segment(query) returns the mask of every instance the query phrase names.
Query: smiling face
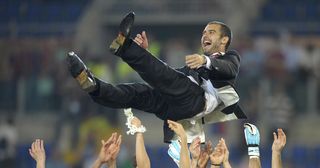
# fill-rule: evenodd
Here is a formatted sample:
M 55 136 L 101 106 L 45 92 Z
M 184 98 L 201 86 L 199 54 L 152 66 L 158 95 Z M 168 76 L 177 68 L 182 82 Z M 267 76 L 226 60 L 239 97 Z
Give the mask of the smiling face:
M 202 35 L 201 42 L 202 49 L 205 55 L 212 55 L 213 53 L 220 52 L 225 52 L 225 47 L 227 40 L 228 42 L 228 37 L 222 37 L 221 34 L 221 25 L 217 24 L 208 24 L 205 28 Z

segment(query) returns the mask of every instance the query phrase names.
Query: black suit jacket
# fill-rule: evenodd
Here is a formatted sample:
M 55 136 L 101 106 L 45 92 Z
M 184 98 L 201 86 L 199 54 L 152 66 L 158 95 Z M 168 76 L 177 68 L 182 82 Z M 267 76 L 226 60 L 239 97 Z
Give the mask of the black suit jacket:
M 215 88 L 220 88 L 228 85 L 232 86 L 235 90 L 234 85 L 239 72 L 240 64 L 240 55 L 234 50 L 229 50 L 231 51 L 227 51 L 224 55 L 220 55 L 216 57 L 211 56 L 209 57 L 211 62 L 210 69 L 206 68 L 207 67 L 202 67 L 195 70 L 185 66 L 181 68 L 176 69 L 176 70 L 181 72 L 188 76 L 190 75 L 200 84 L 202 80 L 201 77 L 205 79 L 209 79 Z M 229 114 L 234 112 L 237 117 L 240 118 L 246 118 L 245 114 L 243 112 L 239 106 L 237 102 L 236 104 L 229 106 L 222 110 L 223 113 Z

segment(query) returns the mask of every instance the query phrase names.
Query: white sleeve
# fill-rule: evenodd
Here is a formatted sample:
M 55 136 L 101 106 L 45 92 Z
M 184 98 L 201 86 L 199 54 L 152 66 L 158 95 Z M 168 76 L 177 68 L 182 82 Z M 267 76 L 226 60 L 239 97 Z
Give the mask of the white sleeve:
M 210 67 L 211 65 L 211 61 L 209 57 L 207 56 L 205 56 L 206 60 L 206 66 L 205 64 L 206 68 L 211 69 Z

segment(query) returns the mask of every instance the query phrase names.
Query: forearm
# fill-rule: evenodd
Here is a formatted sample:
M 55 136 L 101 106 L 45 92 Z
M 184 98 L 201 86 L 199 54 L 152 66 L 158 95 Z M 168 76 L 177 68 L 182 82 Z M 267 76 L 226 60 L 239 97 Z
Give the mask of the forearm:
M 136 155 L 137 167 L 142 168 L 150 168 L 150 160 L 147 153 L 145 148 L 143 134 L 141 133 L 137 133 L 136 136 Z
M 282 168 L 282 167 L 281 152 L 278 152 L 272 151 L 272 168 Z
M 197 168 L 198 164 L 197 166 L 198 163 L 198 159 L 192 159 L 191 162 L 191 168 Z
M 37 161 L 36 164 L 36 168 L 45 168 L 45 161 Z
M 108 168 L 116 168 L 116 160 L 112 160 L 114 161 L 111 161 L 107 164 Z
M 238 67 L 240 63 L 234 59 L 235 60 L 225 60 L 213 58 L 210 58 L 210 64 L 209 69 L 215 73 L 217 73 L 221 75 L 225 76 L 225 78 L 233 78 L 237 75 L 239 67 Z
M 261 168 L 260 158 L 258 157 L 256 158 L 250 158 L 249 161 L 249 168 Z
M 226 161 L 224 162 L 223 163 L 223 167 L 226 168 L 232 168 L 229 162 L 230 161 Z
M 92 168 L 100 168 L 102 166 L 102 162 L 97 159 L 94 163 L 93 162 Z M 37 166 L 37 168 L 38 168 L 38 167 Z
M 187 143 L 187 138 L 185 137 L 183 138 L 181 138 L 181 144 L 180 159 L 179 167 L 182 168 L 190 168 L 190 160 L 188 148 Z

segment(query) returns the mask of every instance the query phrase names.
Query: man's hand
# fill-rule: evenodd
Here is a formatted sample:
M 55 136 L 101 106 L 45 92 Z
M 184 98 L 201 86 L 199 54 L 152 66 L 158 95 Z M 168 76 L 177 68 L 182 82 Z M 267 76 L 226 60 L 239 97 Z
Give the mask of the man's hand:
M 188 55 L 185 57 L 186 65 L 192 69 L 195 69 L 200 67 L 206 64 L 206 59 L 204 55 L 194 54 L 192 55 Z
M 278 136 L 274 131 L 273 133 L 274 139 L 272 147 L 272 151 L 274 152 L 278 152 L 280 153 L 284 147 L 286 143 L 286 136 L 283 130 L 281 129 L 277 129 Z
M 45 163 L 46 157 L 45 153 L 44 144 L 43 140 L 37 139 L 32 143 L 31 148 L 29 148 L 29 153 L 32 157 L 37 163 L 38 165 L 39 163 L 44 165 Z
M 145 31 L 144 30 L 141 34 L 137 34 L 134 40 L 134 42 L 143 48 L 146 49 L 148 48 L 148 41 L 147 36 Z
M 198 137 L 194 139 L 189 147 L 190 152 L 192 157 L 192 160 L 197 161 L 198 161 L 198 160 L 200 156 L 201 148 L 200 149 L 201 141 L 199 137 Z
M 222 139 L 220 139 L 218 143 L 214 149 L 214 150 L 210 155 L 210 160 L 212 165 L 221 165 L 221 164 L 224 160 L 225 159 L 225 155 L 226 149 L 225 151 L 224 145 Z
M 180 123 L 169 120 L 168 119 L 169 128 L 175 132 L 181 139 L 181 140 L 185 140 L 187 139 L 186 134 L 184 129 Z
M 224 168 L 231 168 L 231 166 L 229 162 L 229 151 L 226 144 L 224 139 L 222 138 L 218 141 L 220 142 L 221 140 L 221 146 L 223 150 L 224 154 L 223 165 Z
M 206 167 L 209 160 L 209 155 L 206 150 L 201 150 L 201 153 L 199 158 L 198 163 L 199 168 L 205 168 Z
M 122 137 L 120 134 L 117 138 L 117 133 L 113 133 L 111 137 L 106 141 L 103 140 L 101 141 L 102 145 L 98 158 L 98 162 L 101 164 L 108 163 L 108 165 L 114 163 L 119 153 L 120 149 L 121 141 L 122 141 Z
M 131 120 L 131 124 L 138 128 L 141 126 L 141 121 L 136 117 L 135 117 Z
M 200 156 L 198 162 L 198 164 L 199 168 L 204 168 L 206 167 L 210 157 L 210 155 L 212 152 L 212 145 L 211 141 L 208 141 L 206 144 L 205 148 L 203 149 L 205 150 L 201 150 Z

